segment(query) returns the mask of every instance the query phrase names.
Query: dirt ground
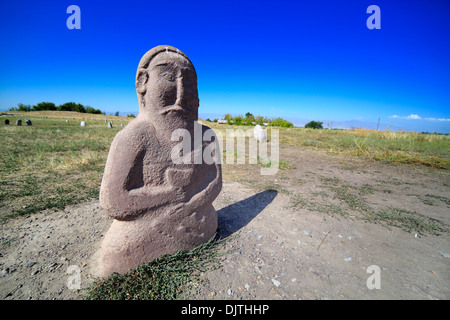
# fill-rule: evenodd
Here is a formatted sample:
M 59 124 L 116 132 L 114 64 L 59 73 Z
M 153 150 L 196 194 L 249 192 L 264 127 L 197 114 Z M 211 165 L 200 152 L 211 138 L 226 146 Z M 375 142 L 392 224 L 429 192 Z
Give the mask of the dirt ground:
M 219 216 L 219 229 L 222 237 L 231 237 L 222 250 L 233 250 L 223 257 L 223 268 L 204 274 L 209 281 L 193 299 L 450 299 L 450 174 L 446 171 L 421 166 L 385 164 L 359 158 L 333 155 L 325 152 L 282 147 L 279 158 L 289 164 L 290 169 L 280 170 L 275 176 L 260 176 L 260 165 L 224 165 L 224 188 L 214 204 Z M 92 282 L 96 274 L 96 255 L 103 237 L 112 221 L 100 210 L 97 199 L 58 211 L 50 210 L 6 222 L 0 228 L 0 299 L 81 299 L 84 288 Z M 374 212 L 388 208 L 398 208 L 441 227 L 439 232 L 407 230 L 381 223 L 368 222 L 360 217 L 368 208 Z M 72 278 L 80 271 L 81 290 L 74 289 Z M 379 288 L 369 288 L 371 284 L 379 284 Z

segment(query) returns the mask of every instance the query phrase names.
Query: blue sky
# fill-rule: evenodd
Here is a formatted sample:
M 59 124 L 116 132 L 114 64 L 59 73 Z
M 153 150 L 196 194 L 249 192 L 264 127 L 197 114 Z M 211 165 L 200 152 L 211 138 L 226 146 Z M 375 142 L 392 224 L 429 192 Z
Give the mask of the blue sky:
M 271 117 L 280 116 L 299 125 L 311 120 L 320 120 L 326 124 L 333 121 L 333 127 L 375 127 L 380 117 L 380 129 L 450 132 L 450 4 L 448 0 L 408 1 L 351 0 L 347 1 L 245 1 L 94 1 L 18 1 L 0 2 L 0 111 L 21 103 L 34 105 L 42 101 L 51 101 L 57 104 L 73 101 L 109 112 L 137 113 L 138 107 L 134 83 L 137 64 L 144 53 L 156 45 L 165 44 L 175 46 L 187 54 L 197 70 L 201 117 L 220 117 L 225 113 L 236 115 L 250 113 Z M 68 5 L 77 4 L 81 10 L 81 30 L 69 30 L 66 25 Z M 366 22 L 370 15 L 365 10 L 373 3 L 381 8 L 381 29 L 368 30 Z

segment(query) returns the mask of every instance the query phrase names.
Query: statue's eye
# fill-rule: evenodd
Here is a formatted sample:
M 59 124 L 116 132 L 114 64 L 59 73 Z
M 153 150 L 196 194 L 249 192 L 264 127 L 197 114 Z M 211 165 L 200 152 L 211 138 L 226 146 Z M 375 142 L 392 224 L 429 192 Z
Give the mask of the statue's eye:
M 173 73 L 169 72 L 165 72 L 161 75 L 167 80 L 173 82 L 175 79 L 175 75 L 174 77 Z

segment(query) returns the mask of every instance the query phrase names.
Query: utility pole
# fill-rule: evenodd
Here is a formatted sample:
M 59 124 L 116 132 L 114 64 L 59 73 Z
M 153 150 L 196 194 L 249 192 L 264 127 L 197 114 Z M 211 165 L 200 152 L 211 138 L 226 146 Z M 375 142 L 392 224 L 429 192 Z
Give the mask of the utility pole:
M 379 116 L 377 127 L 377 132 L 379 128 L 380 118 Z

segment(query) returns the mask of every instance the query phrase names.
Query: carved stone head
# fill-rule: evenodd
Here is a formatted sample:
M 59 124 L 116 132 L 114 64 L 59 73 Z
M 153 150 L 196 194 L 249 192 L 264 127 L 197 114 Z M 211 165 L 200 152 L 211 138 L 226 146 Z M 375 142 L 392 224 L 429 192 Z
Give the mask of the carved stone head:
M 193 65 L 186 55 L 176 48 L 169 46 L 157 46 L 149 51 L 141 58 L 136 75 L 136 87 L 139 103 L 140 115 L 147 116 L 158 119 L 164 119 L 169 125 L 174 120 L 181 118 L 185 121 L 196 121 L 198 118 L 198 112 L 199 102 L 197 86 L 197 77 L 195 69 Z

